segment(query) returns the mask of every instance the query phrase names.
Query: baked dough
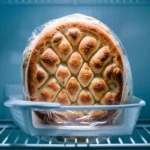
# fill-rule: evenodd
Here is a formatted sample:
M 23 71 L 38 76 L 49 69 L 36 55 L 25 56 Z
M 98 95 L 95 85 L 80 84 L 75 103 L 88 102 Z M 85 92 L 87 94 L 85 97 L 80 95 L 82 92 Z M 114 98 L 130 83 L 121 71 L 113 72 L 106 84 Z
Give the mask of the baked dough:
M 77 14 L 54 20 L 46 24 L 41 31 L 30 43 L 24 52 L 23 59 L 23 81 L 27 100 L 36 101 L 57 102 L 63 105 L 118 105 L 122 103 L 126 103 L 128 99 L 128 95 L 130 91 L 129 80 L 129 67 L 126 63 L 127 61 L 118 41 L 110 29 L 96 19 L 82 15 Z M 110 117 L 111 111 L 103 110 L 95 111 L 79 111 L 59 113 L 57 115 L 63 120 L 72 120 L 85 115 L 90 116 L 86 121 L 93 120 L 98 120 Z M 43 121 L 45 117 L 47 122 L 56 122 L 55 117 L 51 117 L 45 113 L 41 112 L 37 112 L 38 117 Z

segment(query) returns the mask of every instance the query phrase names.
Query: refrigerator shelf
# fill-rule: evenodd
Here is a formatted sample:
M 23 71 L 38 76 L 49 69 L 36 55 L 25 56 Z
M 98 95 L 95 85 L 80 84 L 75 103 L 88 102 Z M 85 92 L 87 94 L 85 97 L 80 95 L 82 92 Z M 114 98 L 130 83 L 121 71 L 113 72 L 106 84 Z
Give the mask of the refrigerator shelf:
M 60 142 L 56 141 L 56 137 L 50 137 L 50 141 L 45 141 L 41 138 L 33 137 L 35 136 L 30 136 L 21 131 L 19 127 L 15 125 L 12 121 L 0 121 L 0 148 L 15 148 L 26 149 L 49 148 L 53 147 L 54 148 L 85 148 L 87 147 L 92 149 L 93 148 L 97 148 L 110 149 L 108 148 L 114 149 L 112 148 L 117 149 L 122 148 L 127 149 L 131 148 L 132 149 L 136 149 L 140 148 L 145 149 L 150 149 L 150 121 L 142 122 L 138 122 L 131 136 L 124 136 L 109 138 L 101 142 L 100 141 L 101 137 L 95 137 L 91 140 L 90 136 L 86 138 L 85 141 L 80 142 L 77 137 L 71 137 L 75 140 L 71 141 L 67 141 L 67 138 L 63 138 L 63 141 Z

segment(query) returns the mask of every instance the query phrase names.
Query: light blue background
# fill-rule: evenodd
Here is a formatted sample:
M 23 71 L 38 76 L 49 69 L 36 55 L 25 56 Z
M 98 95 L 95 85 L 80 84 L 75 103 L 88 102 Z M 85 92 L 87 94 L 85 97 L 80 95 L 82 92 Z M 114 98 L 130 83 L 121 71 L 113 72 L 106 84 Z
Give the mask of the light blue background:
M 0 5 L 0 119 L 11 119 L 8 110 L 2 105 L 6 99 L 6 86 L 12 84 L 21 84 L 21 69 L 22 53 L 26 45 L 27 41 L 31 34 L 34 29 L 38 26 L 52 19 L 66 15 L 74 13 L 81 13 L 92 16 L 99 19 L 111 28 L 121 40 L 123 44 L 128 55 L 129 60 L 131 65 L 132 72 L 134 85 L 134 95 L 135 95 L 143 99 L 147 102 L 147 106 L 143 108 L 140 119 L 150 119 L 150 5 L 122 4 L 121 5 L 109 4 L 76 5 L 69 4 L 59 5 L 49 5 L 44 4 L 42 5 L 31 5 L 25 4 L 26 5 L 17 4 L 19 5 L 12 4 L 14 5 Z

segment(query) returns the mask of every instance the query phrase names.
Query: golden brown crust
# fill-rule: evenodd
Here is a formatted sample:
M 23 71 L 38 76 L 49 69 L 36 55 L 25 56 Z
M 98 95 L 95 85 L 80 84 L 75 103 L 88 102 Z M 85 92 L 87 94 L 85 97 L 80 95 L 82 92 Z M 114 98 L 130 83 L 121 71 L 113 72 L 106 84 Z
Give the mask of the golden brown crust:
M 91 59 L 90 62 L 90 66 L 94 73 L 99 74 L 100 74 L 107 64 L 108 63 L 111 61 L 111 56 L 112 58 L 111 53 L 108 47 L 103 47 L 95 54 L 94 55 Z
M 27 82 L 28 90 L 29 94 L 27 95 L 28 99 L 33 100 L 31 101 L 36 101 L 37 99 L 37 93 L 36 84 L 36 80 L 33 79 L 36 79 L 36 66 L 35 68 L 39 52 L 35 49 L 31 54 L 32 60 L 31 59 L 28 66 L 27 75 Z
M 44 69 L 38 65 L 37 67 L 36 76 L 37 86 L 39 87 L 44 84 L 47 79 L 48 79 L 48 75 Z
M 53 39 L 52 37 L 52 46 L 57 54 L 60 58 L 62 61 L 66 61 L 67 59 L 71 54 L 73 50 L 71 45 L 68 41 L 64 36 L 62 33 L 56 33 L 56 36 L 55 34 Z
M 68 62 L 68 66 L 70 70 L 74 75 L 78 74 L 79 71 L 83 63 L 83 60 L 81 56 L 78 52 L 74 52 L 70 57 L 70 58 Z
M 97 44 L 97 40 L 93 37 L 88 36 L 84 37 L 80 43 L 79 47 L 79 51 L 82 55 L 83 57 L 86 61 L 89 60 L 92 55 L 93 53 L 94 55 L 94 53 L 97 49 L 96 50 Z
M 115 105 L 114 93 L 108 92 L 108 94 L 107 92 L 103 98 L 102 97 L 101 104 L 106 105 Z
M 39 100 L 42 101 L 50 102 L 53 101 L 54 97 L 54 94 L 47 89 L 42 89 L 39 94 Z
M 34 80 L 35 70 L 34 64 L 36 64 L 37 57 L 39 52 L 40 51 L 42 46 L 44 45 L 44 41 L 51 38 L 57 31 L 57 30 L 62 29 L 69 28 L 73 26 L 73 27 L 77 27 L 89 32 L 89 31 L 95 34 L 99 37 L 100 37 L 105 41 L 107 41 L 109 48 L 110 46 L 114 54 L 118 54 L 119 52 L 118 48 L 115 44 L 113 40 L 107 35 L 107 33 L 96 26 L 92 24 L 89 24 L 85 23 L 78 21 L 80 22 L 72 22 L 74 23 L 67 21 L 69 22 L 60 22 L 62 23 L 54 28 L 51 28 L 44 36 L 40 38 L 33 51 L 30 57 L 28 69 L 28 79 L 29 77 L 30 81 L 28 81 L 28 90 L 30 94 L 28 95 L 33 95 L 33 92 L 35 95 L 36 84 L 31 82 L 35 81 Z M 118 64 L 122 64 L 122 60 L 121 59 L 119 63 L 118 61 Z
M 27 84 L 27 90 L 29 94 L 28 99 L 34 100 L 34 101 L 39 99 L 42 101 L 52 101 L 56 100 L 65 105 L 70 105 L 77 102 L 78 99 L 78 105 L 91 105 L 95 104 L 95 100 L 100 104 L 120 104 L 121 100 L 122 93 L 123 87 L 123 76 L 124 70 L 121 53 L 118 46 L 110 35 L 111 33 L 107 28 L 105 29 L 93 23 L 89 22 L 90 23 L 79 21 L 71 21 L 66 19 L 66 20 L 59 23 L 45 31 L 39 38 L 32 51 L 29 60 L 27 71 L 27 76 L 26 80 Z M 58 87 L 58 91 L 53 89 L 55 89 L 55 84 L 48 87 L 46 82 L 48 78 L 47 76 L 51 77 L 52 76 L 56 78 Z M 37 64 L 43 66 L 45 72 L 36 69 Z M 96 116 L 96 112 L 93 112 L 93 116 Z M 86 90 L 81 91 L 82 88 L 86 88 Z M 97 112 L 99 115 L 104 112 Z M 37 84 L 38 82 L 38 87 L 40 90 L 37 89 Z
M 58 54 L 59 52 L 62 56 L 66 57 L 64 56 L 68 55 L 69 52 L 71 48 L 70 47 L 69 43 L 64 41 L 65 42 L 63 42 L 57 47 L 58 51 Z M 66 60 L 65 58 L 64 60 Z
M 67 94 L 66 90 L 64 88 L 58 95 L 56 98 L 55 102 L 57 102 L 61 104 L 62 105 L 70 105 L 71 103 Z
M 94 104 L 94 100 L 90 92 L 88 91 L 83 90 L 82 92 L 81 90 L 81 92 L 78 99 L 78 104 L 81 105 L 93 105 Z
M 43 54 L 42 54 L 40 58 L 41 60 L 42 65 L 47 69 L 47 71 L 51 73 L 51 74 L 55 73 L 56 70 L 60 62 L 59 58 L 58 57 L 52 49 L 49 48 L 45 50 Z
M 76 78 L 72 77 L 71 78 L 68 82 L 66 88 L 68 95 L 70 98 L 72 102 L 76 101 L 79 93 L 81 89 L 81 87 L 79 83 L 77 82 Z
M 68 80 L 71 76 L 70 72 L 66 66 L 64 65 L 60 65 L 56 72 L 56 77 L 60 84 L 64 87 L 66 84 Z
M 47 101 L 51 102 L 54 101 L 55 98 L 58 93 L 61 89 L 60 86 L 55 78 L 51 78 L 42 88 L 40 88 L 39 92 L 39 96 L 38 96 L 40 101 Z
M 100 101 L 101 99 L 104 95 L 109 89 L 107 85 L 103 79 L 99 78 L 94 78 L 89 88 L 94 97 L 96 101 Z
M 54 36 L 52 40 L 53 45 L 54 44 L 58 44 L 62 41 L 63 37 L 63 35 L 59 33 L 55 35 Z
M 89 67 L 87 63 L 84 63 L 82 68 L 81 69 L 81 70 L 78 76 L 78 80 L 81 84 L 83 87 L 87 87 L 92 80 L 94 75 L 93 74 L 93 73 Z
M 76 28 L 71 28 L 73 29 L 69 29 L 68 32 L 68 37 L 69 37 L 73 40 L 71 41 L 76 41 L 77 40 L 80 35 L 81 37 L 81 35 L 80 31 Z

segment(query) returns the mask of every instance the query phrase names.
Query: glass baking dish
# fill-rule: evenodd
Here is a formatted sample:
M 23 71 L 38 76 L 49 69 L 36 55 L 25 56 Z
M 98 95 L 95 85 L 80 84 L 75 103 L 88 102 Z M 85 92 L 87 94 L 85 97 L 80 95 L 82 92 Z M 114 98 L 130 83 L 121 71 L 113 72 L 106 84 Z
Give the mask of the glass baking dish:
M 13 98 L 8 100 L 3 104 L 8 107 L 15 123 L 26 133 L 33 136 L 87 136 L 113 136 L 128 135 L 132 134 L 132 132 L 134 128 L 140 113 L 142 107 L 146 105 L 145 101 L 138 98 L 134 96 L 132 100 L 131 99 L 129 104 L 116 105 L 90 106 L 61 106 L 61 105 L 57 103 L 37 102 L 27 101 Z M 47 111 L 56 111 L 77 110 L 75 111 L 84 110 L 116 110 L 118 111 L 117 116 L 113 120 L 111 124 L 103 124 L 103 122 L 99 122 L 95 125 L 71 125 L 58 125 L 42 124 L 36 116 L 33 110 L 36 111 L 46 110 Z

